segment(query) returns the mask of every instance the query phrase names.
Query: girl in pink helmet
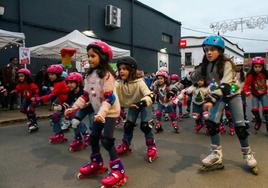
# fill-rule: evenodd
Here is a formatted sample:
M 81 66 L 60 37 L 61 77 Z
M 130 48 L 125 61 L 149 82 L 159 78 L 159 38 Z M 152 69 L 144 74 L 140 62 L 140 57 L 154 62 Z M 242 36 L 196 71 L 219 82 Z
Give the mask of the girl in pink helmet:
M 28 131 L 30 134 L 33 130 L 34 131 L 38 130 L 38 126 L 36 116 L 35 109 L 33 105 L 32 106 L 31 98 L 34 97 L 38 97 L 39 93 L 39 91 L 38 87 L 33 81 L 31 77 L 31 72 L 26 68 L 22 68 L 17 71 L 18 77 L 18 82 L 15 89 L 11 92 L 18 94 L 21 93 L 23 97 L 23 101 L 21 105 L 20 112 L 26 114 L 28 121 Z
M 171 89 L 169 85 L 169 76 L 167 72 L 163 71 L 157 71 L 156 74 L 157 81 L 156 82 L 153 89 L 155 94 L 156 94 L 157 104 L 156 117 L 157 119 L 155 128 L 157 133 L 163 131 L 161 121 L 161 117 L 164 110 L 168 114 L 169 118 L 171 121 L 171 125 L 174 129 L 175 133 L 179 133 L 178 124 L 176 118 L 176 112 L 173 107 L 172 109 L 173 102 L 172 104 L 173 99 L 176 95 L 177 91 L 175 88 Z
M 40 97 L 36 97 L 32 98 L 33 103 L 39 104 L 40 103 L 45 103 L 49 101 L 53 101 L 52 109 L 54 112 L 51 117 L 50 123 L 54 133 L 52 136 L 50 136 L 49 142 L 52 144 L 56 144 L 65 142 L 68 140 L 65 137 L 61 128 L 62 124 L 61 119 L 63 116 L 63 112 L 59 111 L 58 110 L 53 108 L 54 105 L 62 105 L 67 99 L 69 91 L 69 89 L 65 81 L 61 76 L 63 69 L 61 65 L 57 64 L 56 65 L 52 65 L 48 67 L 47 72 L 50 80 L 53 84 L 53 88 L 49 94 Z
M 247 96 L 252 95 L 252 112 L 255 117 L 256 121 L 254 128 L 255 128 L 256 134 L 259 129 L 260 129 L 262 122 L 259 112 L 259 103 L 263 104 L 262 105 L 263 113 L 263 117 L 265 118 L 266 124 L 266 129 L 268 133 L 268 98 L 267 91 L 268 87 L 267 86 L 268 72 L 265 68 L 265 59 L 261 57 L 254 57 L 252 60 L 252 67 L 248 74 L 247 74 L 243 90 L 246 95 Z
M 84 89 L 87 93 L 77 99 L 73 106 L 65 111 L 65 115 L 68 117 L 74 113 L 79 109 L 81 109 L 89 105 L 88 114 L 95 114 L 93 123 L 91 127 L 90 141 L 89 142 L 91 146 L 91 161 L 80 167 L 80 172 L 77 177 L 81 178 L 97 174 L 104 173 L 107 169 L 104 164 L 100 149 L 99 141 L 108 152 L 110 157 L 110 166 L 111 170 L 108 176 L 103 178 L 101 181 L 105 188 L 106 187 L 119 186 L 126 183 L 127 177 L 125 173 L 125 169 L 122 162 L 118 156 L 114 144 L 115 139 L 113 134 L 117 119 L 120 113 L 120 106 L 118 98 L 115 91 L 115 78 L 113 68 L 107 63 L 112 60 L 112 51 L 110 46 L 106 43 L 101 41 L 97 41 L 88 45 L 87 52 L 89 59 L 90 68 L 85 79 Z

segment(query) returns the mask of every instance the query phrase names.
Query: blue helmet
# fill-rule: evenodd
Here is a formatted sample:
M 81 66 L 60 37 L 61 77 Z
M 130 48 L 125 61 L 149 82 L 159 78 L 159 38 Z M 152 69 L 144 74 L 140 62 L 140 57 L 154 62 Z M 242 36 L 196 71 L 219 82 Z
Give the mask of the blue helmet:
M 225 46 L 224 41 L 222 37 L 218 35 L 211 35 L 209 36 L 203 41 L 202 46 L 215 46 L 220 48 L 224 50 Z

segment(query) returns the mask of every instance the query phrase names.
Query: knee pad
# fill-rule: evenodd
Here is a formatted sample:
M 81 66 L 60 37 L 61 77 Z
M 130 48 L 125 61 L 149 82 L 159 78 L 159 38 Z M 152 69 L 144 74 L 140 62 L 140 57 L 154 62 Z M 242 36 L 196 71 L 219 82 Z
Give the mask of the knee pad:
M 127 122 L 124 124 L 124 130 L 126 134 L 131 134 L 133 132 L 135 125 L 135 124 L 129 121 L 125 121 Z
M 195 120 L 199 118 L 201 116 L 197 113 L 192 113 L 193 120 L 194 118 Z
M 149 122 L 141 122 L 140 127 L 140 128 L 142 131 L 143 132 L 146 134 L 150 133 L 152 128 L 152 125 L 149 124 Z
M 239 127 L 235 127 L 235 131 L 238 137 L 238 138 L 243 140 L 247 138 L 249 134 L 247 131 L 246 126 L 237 126 Z
M 174 120 L 176 117 L 176 112 L 171 112 L 169 113 L 168 114 L 169 118 L 172 120 Z
M 259 112 L 259 108 L 257 107 L 253 107 L 251 111 L 253 114 L 257 112 L 258 114 Z
M 159 110 L 157 110 L 156 113 L 156 117 L 161 117 L 162 116 L 162 112 Z
M 210 136 L 214 136 L 218 134 L 219 133 L 219 129 L 217 124 L 216 123 L 209 120 L 208 119 L 207 124 L 208 133 Z
M 101 142 L 104 148 L 108 151 L 113 147 L 114 147 L 114 143 L 115 139 L 113 138 L 103 137 L 101 140 Z
M 99 142 L 99 137 L 91 134 L 89 138 L 89 144 L 92 146 L 94 146 L 98 144 Z
M 71 125 L 73 129 L 74 127 L 74 129 L 78 127 L 78 126 L 81 122 L 79 119 L 75 118 L 71 120 Z

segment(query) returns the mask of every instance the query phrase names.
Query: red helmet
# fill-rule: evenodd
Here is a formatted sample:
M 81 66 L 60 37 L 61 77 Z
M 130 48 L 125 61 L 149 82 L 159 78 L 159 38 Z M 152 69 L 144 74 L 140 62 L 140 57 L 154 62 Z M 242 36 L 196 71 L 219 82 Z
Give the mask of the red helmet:
M 102 41 L 97 41 L 90 43 L 87 47 L 87 51 L 91 48 L 96 48 L 100 50 L 100 52 L 107 56 L 108 60 L 111 61 L 113 56 L 112 50 L 110 46 L 106 43 Z
M 30 76 L 31 74 L 31 72 L 26 68 L 22 68 L 18 70 L 17 73 L 17 74 L 22 73 L 27 76 Z
M 156 73 L 156 77 L 161 76 L 165 78 L 168 78 L 168 73 L 164 71 L 157 71 Z
M 176 74 L 171 74 L 170 79 L 173 80 L 179 81 L 179 76 Z
M 80 73 L 76 72 L 72 72 L 70 73 L 69 73 L 65 79 L 67 81 L 74 81 L 78 83 L 82 84 L 83 80 L 83 77 Z
M 52 65 L 48 67 L 47 72 L 48 73 L 53 73 L 59 75 L 61 75 L 63 71 L 63 70 L 62 66 L 59 64 L 55 64 L 57 65 Z
M 256 64 L 260 64 L 264 65 L 265 59 L 262 57 L 255 57 L 252 59 L 252 63 L 253 65 Z

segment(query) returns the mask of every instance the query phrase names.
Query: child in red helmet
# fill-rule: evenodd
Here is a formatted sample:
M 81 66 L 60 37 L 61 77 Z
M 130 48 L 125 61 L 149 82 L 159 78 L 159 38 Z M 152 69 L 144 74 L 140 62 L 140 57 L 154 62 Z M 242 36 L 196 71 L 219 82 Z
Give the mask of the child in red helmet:
M 112 52 L 111 48 L 107 43 L 100 41 L 95 41 L 97 42 L 90 43 L 87 48 L 87 52 L 89 59 L 90 68 L 85 79 L 85 84 L 84 89 L 87 93 L 77 99 L 72 108 L 66 110 L 65 114 L 67 117 L 73 114 L 79 109 L 81 109 L 89 105 L 88 114 L 95 114 L 93 123 L 91 127 L 90 141 L 91 149 L 91 161 L 80 167 L 80 173 L 78 174 L 78 178 L 82 178 L 86 176 L 90 176 L 97 174 L 104 173 L 107 169 L 104 165 L 102 156 L 100 152 L 100 148 L 99 141 L 108 152 L 110 157 L 110 165 L 111 171 L 108 176 L 101 180 L 102 184 L 106 187 L 120 186 L 126 182 L 127 178 L 124 167 L 121 160 L 119 158 L 114 145 L 115 138 L 113 134 L 117 119 L 120 113 L 120 106 L 118 98 L 115 91 L 115 78 L 114 72 L 108 62 L 112 60 Z
M 31 72 L 26 68 L 22 68 L 17 71 L 18 77 L 18 82 L 15 89 L 11 92 L 18 94 L 21 93 L 23 97 L 23 101 L 21 105 L 20 111 L 25 114 L 26 114 L 28 121 L 28 131 L 30 134 L 33 130 L 34 131 L 38 130 L 38 126 L 36 117 L 35 110 L 34 106 L 32 105 L 31 98 L 34 97 L 38 97 L 39 91 L 38 87 L 33 81 L 31 77 Z
M 68 140 L 65 138 L 63 133 L 61 129 L 61 117 L 63 116 L 63 112 L 58 111 L 54 109 L 53 108 L 53 106 L 58 104 L 61 105 L 67 100 L 69 89 L 65 81 L 61 76 L 63 69 L 61 65 L 57 64 L 58 65 L 52 65 L 48 67 L 47 72 L 50 80 L 53 84 L 53 88 L 49 94 L 39 97 L 32 98 L 33 102 L 38 104 L 41 102 L 46 103 L 44 102 L 53 101 L 52 108 L 54 112 L 52 115 L 50 123 L 53 129 L 54 134 L 50 138 L 50 143 L 55 144 L 62 143 Z
M 265 118 L 266 124 L 266 129 L 268 133 L 268 101 L 267 86 L 268 72 L 265 68 L 264 61 L 265 63 L 265 59 L 261 57 L 254 57 L 252 60 L 252 65 L 251 69 L 247 75 L 243 89 L 244 92 L 248 97 L 251 93 L 252 97 L 252 112 L 255 117 L 256 120 L 255 127 L 256 134 L 259 129 L 260 129 L 262 122 L 259 112 L 259 103 L 263 104 L 262 105 L 263 111 L 263 117 Z

